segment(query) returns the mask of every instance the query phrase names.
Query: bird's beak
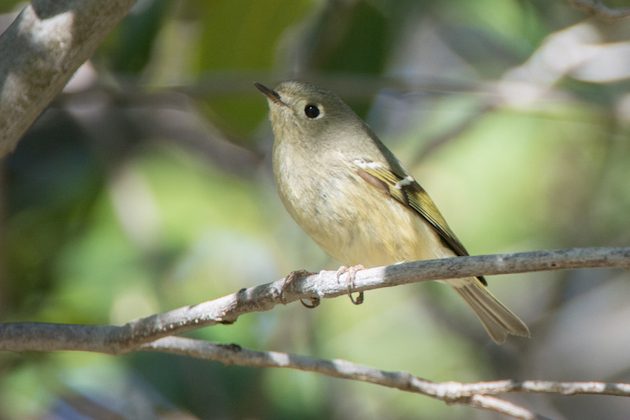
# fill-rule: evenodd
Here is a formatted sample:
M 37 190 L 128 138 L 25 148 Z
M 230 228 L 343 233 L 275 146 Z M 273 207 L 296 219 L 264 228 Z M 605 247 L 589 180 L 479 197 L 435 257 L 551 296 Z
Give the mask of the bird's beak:
M 286 105 L 282 100 L 279 94 L 275 91 L 258 82 L 255 82 L 254 84 L 256 88 L 266 96 L 269 100 L 278 105 L 286 106 Z

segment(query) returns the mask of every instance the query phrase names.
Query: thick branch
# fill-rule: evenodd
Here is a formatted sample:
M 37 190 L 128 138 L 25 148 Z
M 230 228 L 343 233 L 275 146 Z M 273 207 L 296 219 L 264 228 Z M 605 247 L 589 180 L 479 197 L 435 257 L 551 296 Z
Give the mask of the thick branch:
M 568 0 L 575 8 L 603 19 L 608 20 L 616 20 L 625 19 L 630 17 L 630 7 L 613 8 L 609 7 L 600 0 Z
M 539 393 L 569 395 L 587 394 L 592 395 L 606 395 L 630 397 L 630 384 L 621 383 L 537 381 L 533 380 L 522 381 L 506 380 L 471 383 L 447 382 L 437 383 L 403 372 L 384 371 L 343 360 L 327 360 L 286 353 L 256 351 L 242 348 L 236 345 L 223 345 L 179 337 L 167 337 L 145 345 L 141 349 L 176 354 L 219 362 L 228 365 L 235 365 L 262 368 L 287 368 L 312 372 L 338 378 L 362 381 L 431 397 L 450 404 L 457 403 L 492 410 L 518 418 L 536 418 L 534 414 L 528 410 L 501 399 L 490 397 L 510 393 Z
M 108 1 L 90 0 L 33 0 L 19 15 L 11 25 L 0 37 L 0 158 L 12 150 L 26 130 L 50 102 L 63 88 L 78 67 L 90 57 L 105 37 L 127 13 L 135 0 L 112 0 Z
M 284 300 L 281 295 L 284 279 L 247 289 L 213 300 L 136 320 L 121 326 L 97 326 L 42 323 L 0 323 L 0 350 L 15 351 L 46 351 L 69 350 L 90 351 L 114 354 L 133 350 L 139 346 L 160 338 L 205 326 L 234 323 L 241 314 L 271 310 L 276 305 L 301 299 L 338 297 L 347 293 L 345 281 L 338 281 L 335 271 L 324 271 L 295 280 L 284 294 Z M 590 248 L 494 255 L 462 257 L 405 263 L 362 270 L 357 273 L 354 290 L 361 291 L 431 280 L 561 269 L 606 267 L 630 268 L 630 247 L 624 248 Z

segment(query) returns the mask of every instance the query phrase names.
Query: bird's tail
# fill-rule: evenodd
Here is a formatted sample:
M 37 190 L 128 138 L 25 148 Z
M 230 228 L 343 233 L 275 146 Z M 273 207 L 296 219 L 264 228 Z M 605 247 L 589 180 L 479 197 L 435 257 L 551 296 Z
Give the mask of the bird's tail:
M 474 278 L 452 281 L 449 282 L 458 293 L 468 304 L 473 310 L 482 323 L 487 332 L 494 341 L 499 344 L 504 343 L 508 334 L 526 337 L 530 337 L 530 333 L 528 328 L 524 322 L 497 299 L 490 292 L 478 279 Z

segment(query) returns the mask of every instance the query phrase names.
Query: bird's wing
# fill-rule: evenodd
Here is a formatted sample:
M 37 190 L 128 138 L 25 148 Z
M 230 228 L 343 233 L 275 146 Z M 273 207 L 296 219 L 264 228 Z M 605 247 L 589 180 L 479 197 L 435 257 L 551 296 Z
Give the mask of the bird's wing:
M 368 183 L 391 197 L 400 203 L 418 214 L 431 224 L 438 233 L 443 242 L 458 256 L 469 256 L 468 252 L 453 232 L 427 192 L 418 184 L 412 176 L 403 173 L 398 174 L 388 166 L 381 163 L 360 159 L 353 162 L 360 177 Z M 485 278 L 479 277 L 482 283 L 486 284 Z

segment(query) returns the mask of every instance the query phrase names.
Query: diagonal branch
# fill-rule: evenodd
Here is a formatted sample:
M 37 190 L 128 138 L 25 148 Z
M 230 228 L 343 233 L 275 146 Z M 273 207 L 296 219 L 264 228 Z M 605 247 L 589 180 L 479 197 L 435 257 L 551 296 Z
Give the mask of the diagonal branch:
M 448 129 L 425 141 L 423 147 L 416 152 L 407 162 L 409 165 L 414 166 L 423 161 L 429 156 L 449 143 L 455 140 L 461 135 L 474 126 L 488 114 L 497 108 L 497 104 L 488 101 L 479 105 L 473 110 L 461 121 Z
M 0 143 L 0 157 L 10 152 L 27 129 L 50 102 L 61 90 L 79 66 L 89 58 L 105 37 L 127 13 L 133 4 L 134 0 L 114 0 L 105 2 L 96 0 L 34 0 L 25 7 L 13 23 L 0 37 Z
M 630 17 L 630 7 L 613 8 L 608 6 L 601 0 L 569 0 L 570 4 L 577 9 L 590 14 L 596 17 L 606 20 L 618 20 L 625 19 Z
M 293 281 L 282 296 L 283 280 L 248 288 L 220 298 L 132 321 L 122 326 L 16 322 L 0 324 L 0 350 L 11 351 L 51 351 L 68 350 L 89 351 L 114 354 L 132 351 L 143 344 L 168 336 L 205 326 L 234 323 L 242 314 L 272 310 L 276 305 L 301 299 L 318 298 L 333 298 L 347 293 L 346 282 L 338 280 L 334 271 L 323 271 L 318 274 L 306 276 Z M 359 271 L 354 282 L 354 291 L 361 291 L 431 280 L 487 275 L 579 268 L 630 268 L 630 247 L 622 248 L 580 248 L 550 251 L 538 251 L 508 254 L 460 257 L 435 260 L 409 262 Z
M 145 350 L 176 354 L 233 365 L 261 368 L 286 368 L 317 373 L 338 378 L 361 381 L 420 394 L 443 401 L 449 404 L 457 403 L 490 410 L 518 418 L 536 418 L 535 414 L 524 408 L 494 396 L 509 393 L 538 393 L 568 395 L 604 395 L 630 397 L 630 384 L 620 383 L 586 382 L 564 382 L 529 380 L 523 381 L 506 380 L 471 383 L 449 382 L 433 382 L 405 372 L 385 371 L 343 360 L 327 360 L 286 353 L 248 350 L 237 345 L 224 345 L 180 337 L 167 337 L 142 346 L 139 350 Z
M 437 398 L 450 403 L 458 402 L 476 395 L 499 395 L 509 393 L 543 393 L 569 395 L 602 395 L 630 397 L 630 384 L 622 383 L 587 382 L 565 382 L 530 380 L 523 381 L 505 380 L 471 383 L 449 382 L 434 382 L 403 372 L 384 371 L 343 360 L 328 360 L 293 354 L 268 351 L 257 351 L 243 348 L 234 344 L 223 345 L 182 337 L 166 337 L 141 346 L 140 350 L 148 350 L 189 356 L 202 359 L 215 361 L 228 365 L 235 365 L 262 368 L 287 368 L 320 373 L 330 376 L 374 383 Z

